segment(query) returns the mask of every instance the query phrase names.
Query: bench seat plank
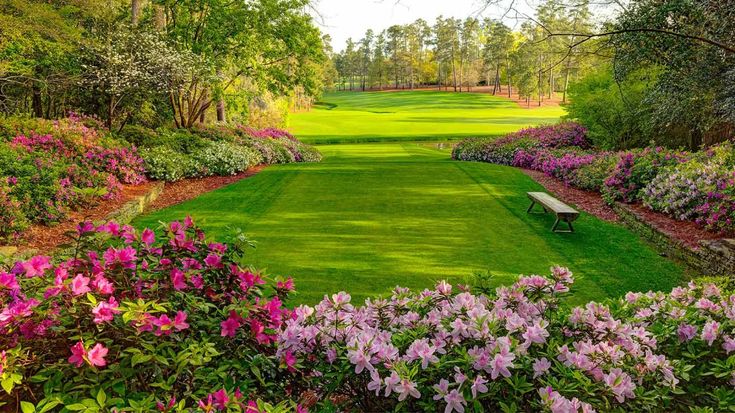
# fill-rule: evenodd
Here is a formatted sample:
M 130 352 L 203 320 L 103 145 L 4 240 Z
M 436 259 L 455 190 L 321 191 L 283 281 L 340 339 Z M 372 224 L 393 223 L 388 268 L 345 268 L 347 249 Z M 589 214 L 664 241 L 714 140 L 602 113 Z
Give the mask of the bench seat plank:
M 556 215 L 557 219 L 552 229 L 552 231 L 556 232 L 560 221 L 567 223 L 569 230 L 566 232 L 573 232 L 572 222 L 579 217 L 579 212 L 559 200 L 548 194 L 543 192 L 528 192 L 527 195 L 532 202 L 527 211 L 527 212 L 531 212 L 533 206 L 537 203 L 543 207 L 545 212 L 552 212 Z

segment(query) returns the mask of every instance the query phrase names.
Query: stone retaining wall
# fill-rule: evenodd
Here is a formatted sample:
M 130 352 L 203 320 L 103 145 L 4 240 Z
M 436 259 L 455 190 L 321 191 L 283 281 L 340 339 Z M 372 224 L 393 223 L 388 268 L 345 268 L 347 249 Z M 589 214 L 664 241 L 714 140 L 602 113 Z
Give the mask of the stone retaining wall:
M 702 275 L 721 276 L 735 276 L 735 239 L 705 240 L 699 242 L 699 248 L 692 248 L 660 231 L 652 225 L 648 223 L 626 204 L 616 203 L 613 208 L 620 218 L 622 223 L 636 233 L 655 245 L 660 252 L 685 264 Z

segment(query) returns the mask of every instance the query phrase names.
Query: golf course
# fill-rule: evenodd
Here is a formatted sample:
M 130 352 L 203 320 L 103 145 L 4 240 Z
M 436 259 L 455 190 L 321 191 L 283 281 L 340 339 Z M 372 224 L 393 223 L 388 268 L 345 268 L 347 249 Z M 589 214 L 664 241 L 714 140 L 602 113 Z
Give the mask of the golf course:
M 491 164 L 450 160 L 450 145 L 425 142 L 411 142 L 413 138 L 438 142 L 450 138 L 475 134 L 492 135 L 539 123 L 557 121 L 562 108 L 525 109 L 505 99 L 488 95 L 412 92 L 408 93 L 360 93 L 327 95 L 317 109 L 294 116 L 292 132 L 300 139 L 318 143 L 323 137 L 344 143 L 317 145 L 325 158 L 321 163 L 273 165 L 252 177 L 175 206 L 139 218 L 134 224 L 142 229 L 189 215 L 210 234 L 221 240 L 239 228 L 257 245 L 245 258 L 246 263 L 269 274 L 294 277 L 298 286 L 293 303 L 315 303 L 325 295 L 347 289 L 358 302 L 371 295 L 387 293 L 394 285 L 423 289 L 442 279 L 462 283 L 475 274 L 491 274 L 493 284 L 510 284 L 519 274 L 546 273 L 553 264 L 570 267 L 577 279 L 570 302 L 577 303 L 617 296 L 629 291 L 669 289 L 682 280 L 682 269 L 660 255 L 625 228 L 584 213 L 575 224 L 578 231 L 572 234 L 551 233 L 552 215 L 526 213 L 529 202 L 525 192 L 545 190 L 519 169 Z M 399 142 L 353 143 L 364 138 Z M 457 121 L 459 116 L 476 122 Z M 381 112 L 390 117 L 380 122 Z

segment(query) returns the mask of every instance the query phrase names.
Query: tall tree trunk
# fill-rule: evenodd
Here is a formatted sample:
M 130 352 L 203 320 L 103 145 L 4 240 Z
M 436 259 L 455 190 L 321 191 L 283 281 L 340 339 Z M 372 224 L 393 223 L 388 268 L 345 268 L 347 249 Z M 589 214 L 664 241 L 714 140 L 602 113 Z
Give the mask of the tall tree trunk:
M 43 117 L 43 109 L 41 92 L 40 88 L 35 84 L 32 88 L 32 107 L 34 116 L 39 118 Z
M 553 70 L 550 70 L 549 85 L 549 91 L 548 98 L 551 99 L 552 99 L 552 97 L 554 89 L 554 79 Z
M 153 6 L 154 10 L 154 28 L 158 31 L 162 31 L 165 29 L 167 21 L 166 20 L 166 15 L 164 7 L 157 4 Z
M 493 95 L 496 95 L 497 91 L 497 89 L 499 86 L 500 79 L 499 78 L 499 64 L 500 63 L 496 64 L 496 69 L 495 73 L 493 91 Z
M 137 26 L 140 18 L 141 10 L 141 0 L 131 0 L 131 23 L 133 26 Z
M 542 103 L 543 92 L 542 89 L 542 73 L 541 69 L 539 69 L 538 76 L 538 106 L 540 107 Z
M 512 98 L 512 88 L 511 77 L 510 64 L 508 60 L 506 58 L 506 66 L 508 82 L 508 97 L 511 98 Z
M 567 94 L 567 88 L 568 90 L 570 71 L 571 65 L 570 60 L 571 62 L 571 58 L 568 58 L 567 60 L 565 78 L 564 82 L 563 95 L 562 102 L 566 104 Z
M 225 103 L 223 98 L 220 98 L 217 103 L 216 107 L 217 119 L 218 122 L 226 122 L 226 110 Z

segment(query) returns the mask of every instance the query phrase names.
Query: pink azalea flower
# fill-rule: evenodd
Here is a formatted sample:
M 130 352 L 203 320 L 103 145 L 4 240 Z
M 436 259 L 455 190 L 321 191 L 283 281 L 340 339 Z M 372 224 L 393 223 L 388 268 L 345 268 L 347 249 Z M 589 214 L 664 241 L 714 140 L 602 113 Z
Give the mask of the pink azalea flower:
M 490 365 L 490 370 L 491 378 L 494 380 L 501 375 L 504 377 L 510 377 L 511 375 L 509 368 L 515 367 L 514 366 L 511 361 L 515 359 L 515 354 L 511 353 L 503 354 L 504 353 L 499 353 L 494 356 Z
M 74 296 L 78 296 L 86 293 L 91 291 L 89 287 L 90 279 L 81 274 L 77 274 L 72 280 L 71 283 L 71 289 Z
M 417 399 L 421 397 L 420 393 L 416 387 L 416 383 L 410 381 L 406 379 L 402 379 L 399 384 L 395 386 L 393 390 L 399 395 L 397 400 L 401 401 L 405 400 L 409 395 Z
M 620 368 L 612 368 L 609 373 L 604 375 L 604 383 L 614 392 L 617 402 L 623 403 L 628 398 L 635 398 L 633 391 L 636 387 L 628 374 L 623 372 Z
M 178 331 L 180 331 L 189 328 L 189 324 L 185 322 L 187 318 L 187 313 L 183 311 L 178 311 L 173 321 L 173 327 Z
M 543 358 L 535 360 L 533 364 L 533 369 L 534 373 L 533 378 L 537 378 L 547 372 L 551 366 L 551 362 L 544 357 Z
M 155 241 L 155 233 L 151 230 L 148 228 L 146 228 L 142 231 L 141 236 L 141 242 L 147 246 L 150 247 Z
M 443 295 L 447 295 L 451 294 L 452 289 L 452 285 L 449 284 L 445 281 L 443 280 L 437 284 L 436 289 L 437 292 Z
M 283 356 L 282 359 L 283 363 L 287 368 L 289 372 L 294 372 L 296 371 L 295 366 L 297 360 L 296 358 L 291 351 L 286 351 Z
M 437 394 L 433 396 L 433 400 L 440 400 L 442 399 L 448 394 L 449 390 L 449 384 L 448 380 L 444 379 L 440 379 L 439 383 L 434 385 L 433 388 L 437 393 Z
M 103 301 L 93 308 L 92 312 L 95 317 L 93 320 L 95 324 L 99 324 L 113 320 L 115 314 L 120 313 L 119 306 L 117 302 L 114 297 L 110 297 L 107 302 Z
M 426 369 L 430 363 L 437 363 L 439 360 L 434 354 L 436 350 L 434 346 L 429 344 L 427 339 L 421 339 L 413 342 L 406 351 L 406 357 L 408 361 L 421 360 L 421 365 L 422 369 Z
M 287 292 L 295 290 L 294 289 L 294 283 L 293 279 L 290 277 L 285 281 L 278 281 L 277 284 L 277 289 L 282 290 Z
M 684 342 L 689 341 L 695 337 L 697 333 L 698 328 L 695 326 L 687 324 L 682 324 L 678 327 L 677 334 L 680 342 Z
M 106 365 L 105 357 L 108 353 L 108 349 L 104 347 L 101 343 L 98 343 L 90 349 L 87 354 L 87 358 L 90 365 L 94 366 L 103 367 Z
M 191 276 L 190 281 L 192 284 L 196 289 L 202 289 L 204 285 L 204 283 L 203 278 L 199 275 L 195 275 Z
M 238 329 L 241 325 L 240 321 L 236 318 L 231 315 L 227 319 L 221 322 L 221 336 L 226 337 L 234 337 Z
M 100 273 L 100 274 L 95 275 L 95 277 L 91 284 L 100 294 L 104 295 L 108 295 L 114 293 L 114 288 L 113 284 Z
M 21 267 L 24 272 L 26 277 L 30 278 L 34 277 L 43 276 L 46 270 L 53 268 L 50 262 L 51 258 L 47 256 L 35 256 L 27 261 L 21 263 Z
M 209 267 L 216 268 L 223 268 L 221 257 L 215 254 L 210 253 L 207 256 L 204 260 L 204 261 Z
M 708 321 L 703 328 L 701 336 L 702 340 L 708 343 L 710 347 L 717 338 L 719 334 L 719 330 L 720 324 L 715 321 Z
M 227 407 L 227 403 L 230 401 L 229 397 L 224 389 L 220 389 L 220 390 L 214 393 L 213 392 L 214 406 L 219 410 L 223 410 Z
M 82 342 L 80 341 L 73 345 L 71 348 L 72 355 L 68 358 L 68 362 L 76 367 L 81 367 L 85 362 L 86 351 Z
M 488 392 L 488 388 L 485 384 L 489 382 L 482 376 L 478 375 L 472 383 L 471 388 L 472 397 L 476 399 L 479 392 L 480 394 Z
M 466 401 L 464 397 L 457 389 L 452 389 L 444 398 L 444 400 L 447 404 L 444 411 L 446 413 L 450 413 L 454 411 L 461 413 L 463 413 L 465 409 Z
M 173 268 L 171 271 L 171 281 L 174 289 L 178 291 L 183 290 L 187 288 L 186 278 L 184 274 L 181 270 L 177 268 Z
M 14 274 L 4 272 L 0 272 L 0 289 L 7 289 L 12 291 L 16 291 L 20 289 L 19 285 L 16 278 Z

